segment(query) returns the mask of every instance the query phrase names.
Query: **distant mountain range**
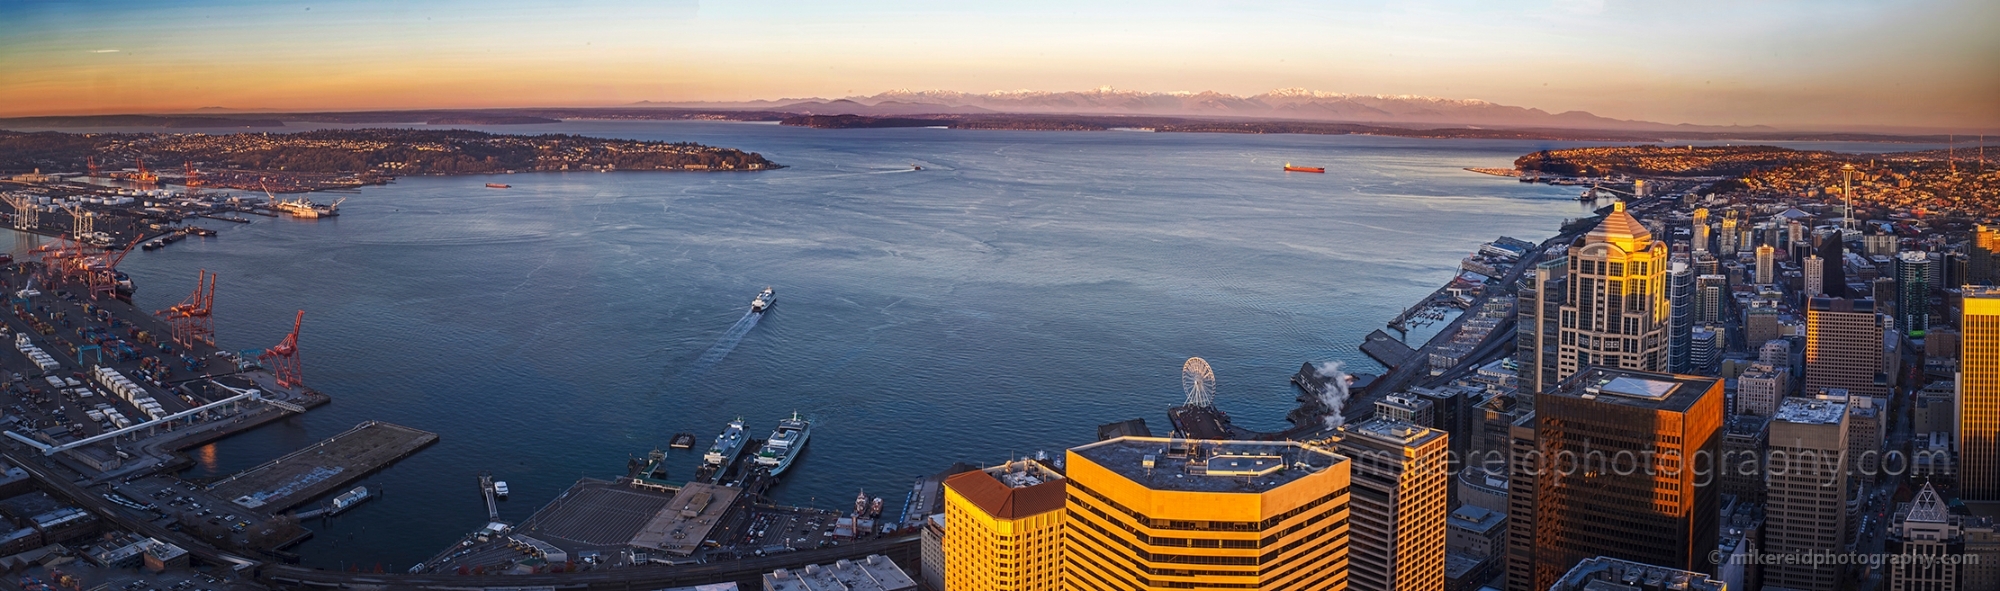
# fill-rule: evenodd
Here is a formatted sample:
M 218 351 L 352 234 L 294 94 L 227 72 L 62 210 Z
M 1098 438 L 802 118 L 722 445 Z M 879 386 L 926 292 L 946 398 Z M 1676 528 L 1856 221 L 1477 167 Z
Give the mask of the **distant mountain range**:
M 738 102 L 639 102 L 633 106 L 773 111 L 809 115 L 854 115 L 871 116 L 1012 114 L 1075 114 L 1253 118 L 1403 125 L 1427 125 L 1697 132 L 1772 131 L 1767 126 L 1714 126 L 1680 125 L 1608 118 L 1581 111 L 1551 113 L 1539 109 L 1504 105 L 1473 99 L 1448 99 L 1414 96 L 1357 95 L 1286 88 L 1246 97 L 1209 91 L 1160 93 L 1108 89 L 1076 92 L 1013 91 L 977 94 L 949 91 L 892 91 L 866 97 L 785 99 Z

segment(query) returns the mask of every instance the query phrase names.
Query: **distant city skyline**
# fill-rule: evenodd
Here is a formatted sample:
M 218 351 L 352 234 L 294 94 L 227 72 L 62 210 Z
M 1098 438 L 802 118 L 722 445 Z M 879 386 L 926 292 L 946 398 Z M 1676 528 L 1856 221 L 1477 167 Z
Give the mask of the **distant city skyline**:
M 1916 128 L 1967 133 L 2000 131 L 2000 37 L 1991 34 L 2000 6 L 1972 0 L 1924 0 L 1908 3 L 1781 1 L 1751 4 L 1715 2 L 1647 3 L 1594 0 L 1494 3 L 1431 1 L 1377 5 L 1358 3 L 1059 3 L 1038 0 L 972 7 L 906 1 L 725 3 L 688 1 L 580 0 L 555 7 L 519 1 L 404 3 L 385 0 L 135 2 L 78 3 L 26 0 L 0 4 L 0 116 L 189 111 L 204 108 L 311 110 L 623 105 L 635 102 L 727 101 L 868 95 L 899 89 L 984 93 L 998 90 L 1077 91 L 1107 86 L 1149 92 L 1210 91 L 1246 96 L 1286 87 L 1365 95 L 1418 95 L 1657 122 L 1818 129 Z

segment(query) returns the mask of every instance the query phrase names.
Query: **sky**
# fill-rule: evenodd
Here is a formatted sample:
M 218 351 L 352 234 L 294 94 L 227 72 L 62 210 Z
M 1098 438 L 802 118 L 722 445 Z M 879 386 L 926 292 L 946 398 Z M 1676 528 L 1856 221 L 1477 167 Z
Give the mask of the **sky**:
M 1915 129 L 2000 132 L 2000 3 L 1989 0 L 1566 0 L 1508 1 L 1443 0 L 1278 2 L 1143 0 L 872 1 L 808 0 L 322 0 L 259 2 L 243 0 L 0 0 L 0 116 L 188 111 L 208 107 L 303 110 L 620 105 L 638 101 L 716 101 L 868 95 L 890 90 L 1087 90 L 1105 86 L 1138 91 L 1215 91 L 1244 96 L 1291 87 L 1342 93 L 1433 96 L 1669 123 L 1764 125 L 1803 129 Z

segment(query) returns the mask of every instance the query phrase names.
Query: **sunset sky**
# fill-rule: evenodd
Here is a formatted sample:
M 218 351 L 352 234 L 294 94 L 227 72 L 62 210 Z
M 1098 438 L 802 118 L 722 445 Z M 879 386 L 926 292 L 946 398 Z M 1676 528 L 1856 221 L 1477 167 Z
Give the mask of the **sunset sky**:
M 0 0 L 0 115 L 184 111 L 205 107 L 325 110 L 438 107 L 599 106 L 635 102 L 869 95 L 888 90 L 1082 90 L 1104 86 L 1147 91 L 1209 90 L 1244 95 L 1288 87 L 1361 94 L 1415 94 L 1663 122 L 1855 129 L 1900 126 L 2000 132 L 2000 3 L 1991 0 L 1553 1 L 1244 2 L 1082 1 L 585 0 L 526 2 L 506 0 L 102 1 Z

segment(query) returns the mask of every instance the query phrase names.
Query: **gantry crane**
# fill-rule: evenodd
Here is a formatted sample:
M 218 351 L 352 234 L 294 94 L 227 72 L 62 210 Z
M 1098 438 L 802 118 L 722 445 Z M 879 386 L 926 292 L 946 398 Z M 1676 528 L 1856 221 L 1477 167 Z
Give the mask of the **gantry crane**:
M 196 342 L 215 346 L 212 318 L 213 303 L 216 275 L 202 269 L 193 293 L 181 303 L 155 313 L 167 318 L 173 328 L 173 341 L 187 349 L 191 349 Z
M 300 332 L 304 311 L 298 310 L 293 330 L 277 345 L 265 351 L 258 357 L 260 361 L 268 363 L 275 375 L 277 385 L 284 388 L 293 388 L 302 386 L 302 377 L 297 340 Z

